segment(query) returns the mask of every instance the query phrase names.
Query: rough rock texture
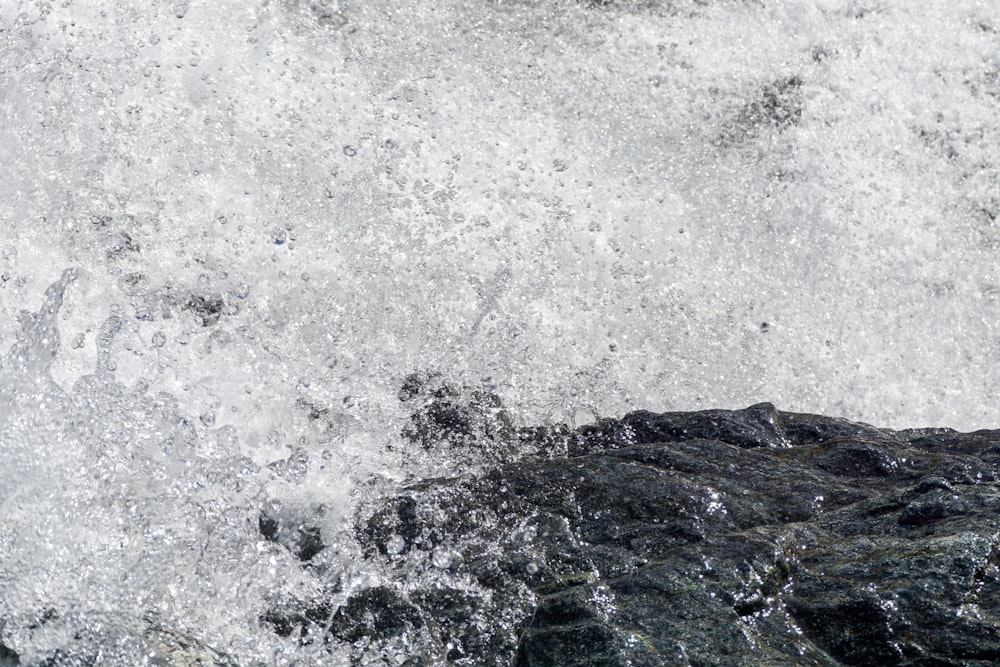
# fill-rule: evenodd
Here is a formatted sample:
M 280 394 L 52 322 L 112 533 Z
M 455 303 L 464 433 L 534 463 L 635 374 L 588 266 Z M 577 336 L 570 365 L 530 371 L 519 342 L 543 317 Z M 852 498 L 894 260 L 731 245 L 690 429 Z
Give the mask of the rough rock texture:
M 654 414 L 644 411 L 577 429 L 533 429 L 512 435 L 530 455 L 490 466 L 481 475 L 421 481 L 376 504 L 359 518 L 357 535 L 372 562 L 383 564 L 386 581 L 357 591 L 334 614 L 325 640 L 358 645 L 357 659 L 403 650 L 410 664 L 553 666 L 644 665 L 852 665 L 967 666 L 1000 664 L 1000 556 L 998 549 L 1000 430 L 963 434 L 943 429 L 890 431 L 820 416 L 785 413 L 765 403 L 744 410 Z M 454 420 L 433 417 L 458 401 L 453 392 L 443 392 L 422 407 L 415 418 L 421 446 L 434 447 L 436 426 L 448 447 L 456 447 Z M 471 423 L 470 405 L 497 405 L 481 397 L 463 402 L 462 423 Z M 484 430 L 461 428 L 463 436 Z

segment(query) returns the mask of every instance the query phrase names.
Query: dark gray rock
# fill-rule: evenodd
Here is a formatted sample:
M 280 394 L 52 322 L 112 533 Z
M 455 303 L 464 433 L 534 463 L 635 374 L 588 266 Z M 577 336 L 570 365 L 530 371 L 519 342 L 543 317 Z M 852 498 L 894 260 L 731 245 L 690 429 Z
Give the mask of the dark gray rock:
M 351 643 L 363 640 L 378 640 L 396 635 L 421 625 L 421 616 L 417 607 L 391 588 L 383 586 L 368 588 L 353 596 L 334 614 L 332 632 L 334 637 Z
M 20 659 L 18 654 L 12 649 L 1 642 L 0 643 L 0 667 L 17 667 L 20 663 Z
M 329 640 L 381 646 L 406 636 L 406 650 L 417 665 L 444 659 L 455 665 L 747 665 L 843 665 L 970 666 L 1000 663 L 1000 558 L 998 538 L 1000 431 L 961 434 L 941 429 L 892 431 L 825 417 L 786 413 L 764 403 L 744 410 L 654 414 L 640 411 L 575 430 L 546 428 L 518 430 L 509 441 L 533 454 L 490 466 L 481 474 L 418 482 L 374 503 L 358 520 L 357 535 L 369 560 L 382 566 L 387 581 L 357 593 L 335 613 Z M 454 424 L 478 423 L 473 402 L 445 394 L 424 402 L 415 419 L 422 444 L 476 447 L 475 436 L 485 429 L 457 427 L 463 438 L 454 439 Z M 468 410 L 454 419 L 437 419 L 425 408 L 435 400 L 456 401 Z
M 458 447 L 470 451 L 487 460 L 509 458 L 513 455 L 512 444 L 517 438 L 517 431 L 497 395 L 485 389 L 462 387 L 443 381 L 437 373 L 415 373 L 407 376 L 399 393 L 400 400 L 415 407 L 408 426 L 402 431 L 404 438 L 426 449 L 451 448 Z
M 258 517 L 258 531 L 267 540 L 284 546 L 297 557 L 300 561 L 307 562 L 326 547 L 319 528 L 289 517 L 281 517 L 263 510 Z

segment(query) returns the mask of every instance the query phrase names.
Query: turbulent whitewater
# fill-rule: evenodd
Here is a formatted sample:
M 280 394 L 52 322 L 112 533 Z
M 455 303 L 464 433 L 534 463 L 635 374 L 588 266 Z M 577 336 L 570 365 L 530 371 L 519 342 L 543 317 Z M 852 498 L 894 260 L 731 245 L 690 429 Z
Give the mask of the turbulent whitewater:
M 398 398 L 410 374 L 425 374 L 504 402 L 510 430 L 529 424 L 582 424 L 642 407 L 653 411 L 734 408 L 770 400 L 782 410 L 820 413 L 891 427 L 939 425 L 965 430 L 995 426 L 1000 367 L 993 363 L 1000 334 L 1000 16 L 988 3 L 822 2 L 492 0 L 477 2 L 293 0 L 129 2 L 0 0 L 0 349 L 6 350 L 0 378 L 0 664 L 12 650 L 27 664 L 100 645 L 105 664 L 140 664 L 190 652 L 240 664 L 349 660 L 348 647 L 300 643 L 272 632 L 263 619 L 277 600 L 327 598 L 334 608 L 384 575 L 363 562 L 350 531 L 358 506 L 413 478 L 474 472 L 486 459 L 407 441 L 412 408 Z

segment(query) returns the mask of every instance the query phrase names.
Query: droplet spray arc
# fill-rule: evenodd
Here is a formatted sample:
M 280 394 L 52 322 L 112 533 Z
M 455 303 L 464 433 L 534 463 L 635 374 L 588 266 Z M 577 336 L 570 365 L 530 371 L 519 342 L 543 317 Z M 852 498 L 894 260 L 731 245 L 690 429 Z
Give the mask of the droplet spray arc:
M 7 356 L 7 361 L 4 365 L 12 364 L 22 368 L 33 366 L 43 370 L 47 370 L 58 352 L 60 342 L 58 329 L 55 322 L 64 298 L 67 286 L 78 278 L 78 268 L 68 268 L 63 273 L 60 279 L 46 289 L 41 307 L 37 313 L 23 311 L 20 316 L 21 334 Z
M 58 451 L 57 422 L 68 414 L 68 396 L 49 376 L 48 371 L 59 350 L 60 339 L 56 320 L 67 286 L 77 278 L 77 269 L 66 269 L 59 280 L 47 288 L 40 309 L 36 312 L 22 311 L 19 316 L 21 332 L 0 366 L 0 451 L 5 460 L 3 476 L 0 480 L 0 509 L 9 509 L 5 506 L 38 474 L 45 461 L 65 461 L 69 451 Z M 56 419 L 38 419 L 43 411 L 52 414 Z M 41 446 L 46 436 L 50 441 L 50 446 Z
M 276 578 L 295 583 L 297 567 L 275 549 L 259 549 L 255 525 L 261 487 L 257 467 L 241 455 L 233 429 L 203 430 L 178 412 L 176 398 L 164 392 L 152 396 L 145 387 L 125 387 L 99 360 L 97 372 L 81 377 L 68 392 L 52 379 L 48 372 L 59 350 L 58 311 L 77 272 L 71 269 L 46 290 L 40 311 L 22 315 L 22 334 L 5 357 L 0 374 L 0 514 L 0 547 L 5 555 L 0 568 L 0 616 L 6 620 L 2 641 L 16 648 L 22 660 L 43 659 L 57 651 L 79 651 L 82 657 L 111 646 L 123 647 L 120 660 L 163 652 L 152 629 L 197 636 L 216 646 L 225 646 Z M 105 346 L 116 333 L 115 326 L 104 326 Z M 106 628 L 104 634 L 91 632 L 94 627 Z

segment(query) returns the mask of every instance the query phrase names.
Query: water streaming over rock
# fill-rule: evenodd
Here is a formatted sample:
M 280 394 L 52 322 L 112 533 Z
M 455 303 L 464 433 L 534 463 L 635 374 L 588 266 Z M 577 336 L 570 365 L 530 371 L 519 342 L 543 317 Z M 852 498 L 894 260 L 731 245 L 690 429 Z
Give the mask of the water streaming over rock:
M 337 607 L 387 576 L 362 558 L 352 533 L 357 504 L 392 494 L 400 481 L 472 472 L 539 447 L 518 429 L 528 424 L 579 424 L 640 407 L 656 411 L 745 406 L 769 399 L 783 409 L 819 412 L 895 427 L 938 423 L 965 429 L 994 425 L 1000 368 L 992 364 L 1000 323 L 997 215 L 1000 186 L 1000 22 L 987 5 L 967 0 L 932 8 L 841 0 L 784 3 L 528 0 L 480 2 L 305 0 L 104 2 L 27 0 L 0 4 L 0 340 L 7 352 L 0 370 L 0 644 L 29 664 L 50 658 L 134 665 L 198 654 L 222 664 L 285 664 L 349 660 L 352 648 L 275 633 L 276 613 L 290 600 L 326 600 L 312 615 L 330 625 Z M 425 442 L 442 424 L 449 429 L 445 448 Z

